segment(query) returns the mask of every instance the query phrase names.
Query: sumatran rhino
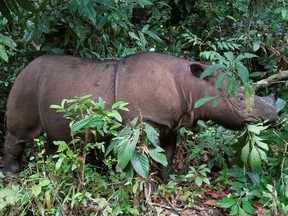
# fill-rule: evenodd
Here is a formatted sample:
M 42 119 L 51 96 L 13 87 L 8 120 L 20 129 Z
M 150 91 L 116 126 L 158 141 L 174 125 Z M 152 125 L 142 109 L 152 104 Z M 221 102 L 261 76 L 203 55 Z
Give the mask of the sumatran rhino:
M 4 146 L 4 172 L 15 174 L 21 171 L 21 158 L 25 144 L 45 132 L 49 140 L 47 149 L 54 148 L 51 141 L 58 140 L 70 141 L 70 136 L 68 122 L 61 114 L 50 108 L 50 104 L 60 104 L 63 99 L 92 94 L 96 101 L 100 95 L 105 100 L 108 108 L 115 102 L 121 100 L 129 102 L 129 112 L 123 113 L 123 120 L 141 116 L 144 121 L 158 128 L 160 133 L 160 145 L 164 150 L 170 165 L 176 145 L 176 131 L 183 126 L 192 127 L 197 120 L 211 120 L 228 128 L 236 130 L 243 128 L 246 122 L 250 122 L 267 120 L 273 123 L 277 117 L 275 106 L 263 98 L 255 96 L 254 105 L 251 112 L 247 111 L 243 88 L 238 88 L 235 98 L 228 98 L 224 92 L 216 91 L 214 85 L 215 81 L 214 74 L 204 79 L 199 79 L 200 74 L 209 66 L 198 62 L 188 61 L 177 57 L 151 52 L 128 56 L 118 61 L 109 61 L 103 62 L 68 56 L 42 56 L 31 62 L 18 76 L 9 96 L 6 115 L 7 129 L 7 134 Z M 194 110 L 194 105 L 197 100 L 208 96 L 216 96 L 220 98 L 217 108 L 213 108 L 210 102 Z M 162 167 L 161 174 L 164 178 L 168 170 Z

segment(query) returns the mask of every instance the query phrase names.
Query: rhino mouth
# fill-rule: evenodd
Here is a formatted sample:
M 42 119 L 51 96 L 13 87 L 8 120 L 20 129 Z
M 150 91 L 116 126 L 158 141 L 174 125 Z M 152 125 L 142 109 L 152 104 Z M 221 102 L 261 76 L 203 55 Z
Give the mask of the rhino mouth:
M 249 115 L 243 120 L 247 123 L 254 123 L 263 122 L 265 126 L 266 125 L 270 125 L 273 126 L 277 120 L 277 117 L 267 118 L 266 118 L 259 116 L 251 115 Z

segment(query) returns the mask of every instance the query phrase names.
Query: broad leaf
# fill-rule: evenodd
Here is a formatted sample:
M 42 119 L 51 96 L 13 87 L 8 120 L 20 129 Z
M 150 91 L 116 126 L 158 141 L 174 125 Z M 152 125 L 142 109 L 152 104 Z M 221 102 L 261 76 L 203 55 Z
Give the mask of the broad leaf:
M 253 50 L 255 53 L 258 49 L 259 51 L 260 45 L 260 43 L 262 42 L 256 41 L 258 42 L 253 42 Z
M 200 98 L 202 99 L 197 100 L 194 106 L 195 110 L 196 109 L 209 102 L 212 100 L 218 98 L 215 96 L 209 96 L 211 97 Z
M 280 98 L 279 97 L 276 101 L 276 109 L 277 113 L 281 111 L 283 108 L 284 110 L 284 106 L 285 107 L 287 102 L 284 100 Z
M 84 119 L 81 120 L 76 122 L 71 125 L 71 132 L 73 133 L 77 132 L 82 129 L 86 127 L 88 125 L 94 122 L 95 121 L 99 121 L 99 117 L 93 116 L 89 116 L 88 118 Z
M 257 149 L 259 154 L 261 158 L 261 160 L 266 161 L 264 162 L 268 163 L 267 155 L 262 149 L 258 148 Z
M 242 199 L 241 203 L 242 201 L 242 206 L 245 211 L 251 214 L 254 214 L 255 211 L 253 205 L 252 207 L 251 203 L 246 200 Z
M 239 216 L 248 216 L 248 215 L 239 205 L 238 213 L 239 211 Z
M 252 168 L 253 169 L 257 171 L 259 171 L 260 170 L 262 165 L 261 158 L 258 152 L 258 150 L 254 147 L 252 147 L 252 149 L 250 153 L 250 165 Z
M 232 65 L 234 61 L 234 56 L 232 52 L 224 52 L 224 55 L 228 60 Z
M 137 152 L 135 152 L 132 157 L 131 159 L 131 163 L 134 169 L 137 173 L 138 174 L 144 178 L 147 178 L 149 174 L 149 161 L 147 155 Z
M 261 131 L 262 131 L 268 128 L 270 126 L 266 126 L 252 125 L 248 125 L 247 127 L 248 131 L 249 131 L 257 135 L 259 135 Z
M 242 149 L 241 154 L 242 162 L 243 160 L 244 164 L 247 164 L 249 156 L 250 148 L 250 143 L 247 143 Z
M 146 134 L 147 138 L 155 147 L 158 146 L 159 135 L 155 128 L 154 128 L 150 125 L 149 124 L 145 124 L 144 131 Z
M 258 146 L 263 149 L 267 151 L 269 150 L 269 148 L 267 144 L 258 140 L 255 140 L 255 141 L 257 145 Z
M 226 75 L 226 73 L 221 74 L 219 77 L 218 77 L 215 85 L 217 90 L 220 90 L 221 92 L 222 88 L 222 85 L 225 79 Z
M 233 206 L 233 205 L 237 203 L 237 200 L 235 198 L 232 197 L 228 198 L 224 198 L 216 203 L 218 204 L 223 208 L 229 208 Z
M 32 1 L 26 0 L 16 0 L 19 5 L 24 9 L 30 12 L 34 13 L 38 12 L 37 11 L 34 4 L 33 5 Z
M 237 82 L 234 76 L 232 77 L 231 77 L 228 83 L 227 88 L 227 96 L 230 98 L 235 96 L 237 88 Z
M 31 189 L 32 189 L 32 192 L 36 198 L 41 192 L 41 186 L 40 185 L 36 185 L 34 184 Z
M 161 147 L 157 146 L 156 148 L 151 146 L 148 146 L 149 154 L 152 159 L 161 164 L 164 166 L 167 166 L 168 163 L 166 157 L 163 153 L 160 153 L 164 151 Z
M 122 145 L 117 153 L 118 165 L 123 171 L 131 159 L 132 156 L 135 151 L 136 145 L 139 139 L 140 131 L 139 129 L 135 129 L 134 132 L 124 144 L 122 144 Z
M 157 42 L 162 42 L 162 40 L 158 35 L 153 32 L 149 30 L 145 30 L 147 31 L 142 32 L 148 35 L 155 40 L 159 41 Z
M 8 56 L 4 47 L 0 44 L 0 59 L 1 57 L 4 61 L 8 62 Z
M 206 77 L 210 75 L 216 70 L 221 68 L 225 68 L 225 66 L 216 64 L 214 65 L 212 65 L 205 69 L 205 71 L 201 74 L 200 79 L 204 79 Z
M 237 64 L 236 67 L 237 70 L 240 77 L 241 77 L 242 81 L 243 82 L 248 81 L 249 77 L 249 72 L 247 68 L 243 65 L 241 64 Z

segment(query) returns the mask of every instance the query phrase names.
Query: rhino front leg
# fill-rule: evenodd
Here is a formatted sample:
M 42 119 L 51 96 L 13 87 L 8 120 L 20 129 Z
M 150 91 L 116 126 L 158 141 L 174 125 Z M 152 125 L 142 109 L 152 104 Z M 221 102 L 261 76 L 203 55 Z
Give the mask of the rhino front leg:
M 161 146 L 165 151 L 165 153 L 167 160 L 168 164 L 166 167 L 162 165 L 160 166 L 161 170 L 160 171 L 160 175 L 163 180 L 166 180 L 168 176 L 169 175 L 173 165 L 173 159 L 176 147 L 177 137 L 177 132 L 172 132 L 174 133 L 169 134 L 163 139 L 160 140 Z
M 8 132 L 5 140 L 4 147 L 4 155 L 3 168 L 3 172 L 6 174 L 16 174 L 20 172 L 21 170 L 21 162 L 22 156 L 25 146 L 25 142 L 21 140 L 19 140 L 14 136 L 10 133 Z

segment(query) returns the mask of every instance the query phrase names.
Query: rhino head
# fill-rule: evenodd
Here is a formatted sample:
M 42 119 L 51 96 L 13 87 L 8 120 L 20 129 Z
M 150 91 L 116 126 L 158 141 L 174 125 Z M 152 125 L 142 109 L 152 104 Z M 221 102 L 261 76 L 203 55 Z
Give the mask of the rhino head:
M 195 110 L 195 115 L 198 116 L 198 119 L 206 120 L 210 119 L 217 123 L 222 125 L 227 128 L 235 130 L 240 130 L 244 127 L 246 123 L 261 122 L 274 123 L 278 118 L 275 105 L 275 99 L 274 95 L 270 95 L 266 97 L 260 97 L 254 94 L 254 98 L 246 99 L 244 90 L 242 87 L 238 87 L 236 93 L 234 97 L 229 98 L 226 93 L 226 89 L 230 78 L 227 75 L 223 83 L 222 91 L 218 91 L 215 89 L 215 85 L 217 78 L 224 72 L 220 71 L 215 71 L 209 76 L 200 81 L 205 83 L 205 91 L 200 92 L 201 97 L 214 96 L 219 96 L 219 104 L 215 109 L 212 105 L 212 102 L 206 104 L 201 108 Z M 192 72 L 195 76 L 199 78 L 201 74 L 209 65 L 205 64 L 198 63 L 194 63 L 190 66 Z

